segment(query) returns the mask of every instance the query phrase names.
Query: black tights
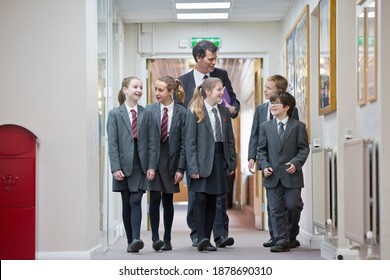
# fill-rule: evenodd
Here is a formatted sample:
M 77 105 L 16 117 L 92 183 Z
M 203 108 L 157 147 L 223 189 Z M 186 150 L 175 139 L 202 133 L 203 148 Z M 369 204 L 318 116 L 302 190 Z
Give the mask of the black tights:
M 150 202 L 149 211 L 150 219 L 152 234 L 152 242 L 159 240 L 159 234 L 160 212 L 160 201 L 162 201 L 163 209 L 164 233 L 164 242 L 171 242 L 171 232 L 173 221 L 174 214 L 173 199 L 173 193 L 162 193 L 158 191 L 150 191 Z
M 127 237 L 128 243 L 131 243 L 133 239 L 140 239 L 140 233 L 141 221 L 142 215 L 141 204 L 143 193 L 143 191 L 134 192 L 130 192 L 127 190 L 123 190 L 125 191 L 121 191 L 122 203 L 122 217 Z

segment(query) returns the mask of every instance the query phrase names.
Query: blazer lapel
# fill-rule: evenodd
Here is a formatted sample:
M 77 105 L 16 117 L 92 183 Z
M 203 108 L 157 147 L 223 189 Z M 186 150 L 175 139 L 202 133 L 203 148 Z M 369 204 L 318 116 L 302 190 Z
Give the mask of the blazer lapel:
M 127 111 L 126 105 L 124 104 L 123 103 L 120 107 L 120 113 L 130 134 L 132 134 L 132 130 L 130 120 L 129 115 Z
M 218 107 L 221 118 L 221 122 L 222 132 L 221 131 L 223 138 L 223 140 L 224 142 L 228 140 L 226 139 L 227 135 L 227 117 L 221 109 L 219 105 Z
M 292 127 L 293 125 L 289 118 L 288 122 L 285 124 L 287 124 L 282 138 L 282 143 L 283 143 L 287 140 L 293 129 Z
M 144 113 L 144 108 L 142 106 L 138 105 L 137 106 L 138 111 L 137 116 L 137 133 L 139 134 L 142 123 L 142 121 Z
M 159 134 L 161 137 L 161 117 L 160 104 L 161 103 L 158 102 L 154 103 L 153 108 L 153 114 L 157 124 Z
M 173 129 L 176 125 L 176 123 L 178 120 L 178 110 L 179 110 L 177 106 L 179 106 L 181 105 L 173 104 L 173 112 L 172 116 L 171 125 L 169 132 L 170 136 L 171 135 L 173 134 L 171 133 Z
M 205 123 L 205 124 L 209 132 L 213 138 L 214 140 L 214 134 L 211 123 L 208 112 L 207 113 L 206 106 L 204 106 Z

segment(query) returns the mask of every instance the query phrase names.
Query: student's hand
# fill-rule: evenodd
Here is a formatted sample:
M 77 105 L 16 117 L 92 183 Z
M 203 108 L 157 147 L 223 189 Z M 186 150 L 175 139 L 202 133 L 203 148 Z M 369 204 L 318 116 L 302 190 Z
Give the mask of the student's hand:
M 291 174 L 295 173 L 297 169 L 296 168 L 292 163 L 289 162 L 284 165 L 289 166 L 286 170 L 287 173 Z
M 263 171 L 265 177 L 268 177 L 272 175 L 273 174 L 273 170 L 272 167 L 268 167 L 264 169 L 264 173 Z
M 250 173 L 254 174 L 255 172 L 254 168 L 255 166 L 255 161 L 252 159 L 250 159 L 248 163 L 248 169 Z
M 191 178 L 194 179 L 199 179 L 200 175 L 199 177 L 199 173 L 193 173 L 195 174 L 191 174 Z
M 234 113 L 236 109 L 235 107 L 230 105 L 230 104 L 225 101 L 225 99 L 223 99 L 223 101 L 226 107 L 229 109 L 230 115 L 234 114 Z
M 147 181 L 150 181 L 154 179 L 155 175 L 155 170 L 153 169 L 148 169 L 147 172 Z
M 125 177 L 123 172 L 121 171 L 123 170 L 118 170 L 113 172 L 113 176 L 115 180 L 122 181 L 124 178 Z
M 183 178 L 183 174 L 180 172 L 176 172 L 175 175 L 174 180 L 174 184 L 178 184 Z

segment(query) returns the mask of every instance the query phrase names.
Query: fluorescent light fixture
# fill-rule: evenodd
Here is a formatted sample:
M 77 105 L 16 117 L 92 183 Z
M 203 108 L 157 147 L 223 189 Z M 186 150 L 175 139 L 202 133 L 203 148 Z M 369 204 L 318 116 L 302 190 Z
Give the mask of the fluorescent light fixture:
M 177 19 L 227 19 L 229 14 L 227 13 L 177 13 Z
M 202 3 L 175 3 L 176 7 L 177 10 L 186 9 L 229 9 L 231 5 L 231 3 L 229 2 L 204 2 Z

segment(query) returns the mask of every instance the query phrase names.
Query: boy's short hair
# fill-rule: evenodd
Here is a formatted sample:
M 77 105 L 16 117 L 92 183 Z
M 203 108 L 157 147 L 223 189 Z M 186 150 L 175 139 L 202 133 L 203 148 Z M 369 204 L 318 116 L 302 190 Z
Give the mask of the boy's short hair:
M 275 87 L 280 91 L 287 91 L 288 83 L 287 79 L 284 77 L 280 75 L 276 74 L 273 75 L 267 78 L 267 81 L 273 81 L 275 83 Z
M 293 96 L 289 93 L 285 91 L 276 91 L 270 98 L 270 102 L 274 102 L 277 100 L 278 100 L 282 103 L 283 107 L 288 106 L 289 106 L 289 109 L 287 113 L 289 117 L 292 117 L 292 114 L 294 109 L 296 105 L 296 102 L 294 96 Z

